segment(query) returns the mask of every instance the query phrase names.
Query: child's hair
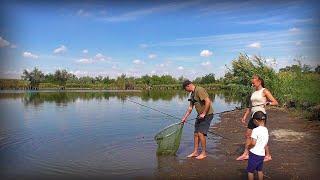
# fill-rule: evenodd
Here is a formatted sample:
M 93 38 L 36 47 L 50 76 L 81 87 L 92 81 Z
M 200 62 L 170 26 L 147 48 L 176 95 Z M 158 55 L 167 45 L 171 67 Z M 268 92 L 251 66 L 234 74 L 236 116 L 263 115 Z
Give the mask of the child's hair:
M 258 111 L 253 114 L 253 119 L 257 120 L 258 121 L 265 121 L 266 119 L 266 113 L 265 115 L 262 111 Z

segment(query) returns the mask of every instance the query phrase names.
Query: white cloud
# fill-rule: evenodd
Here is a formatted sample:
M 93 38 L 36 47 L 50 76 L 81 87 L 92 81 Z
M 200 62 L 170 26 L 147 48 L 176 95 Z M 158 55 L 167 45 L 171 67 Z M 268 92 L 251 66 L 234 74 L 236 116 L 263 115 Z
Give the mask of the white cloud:
M 166 61 L 166 62 L 159 64 L 156 65 L 156 67 L 165 68 L 169 67 L 171 63 L 170 61 Z
M 296 33 L 302 31 L 300 29 L 293 27 L 295 28 L 290 28 L 289 31 L 290 32 Z
M 82 52 L 85 54 L 89 53 L 88 52 L 87 48 L 86 50 L 85 48 Z
M 176 69 L 180 70 L 184 70 L 184 67 L 180 66 Z
M 17 48 L 18 47 L 14 44 L 10 44 L 12 45 L 9 47 L 13 48 Z
M 253 48 L 261 48 L 261 46 L 260 42 L 255 42 L 253 43 L 248 45 L 248 47 Z
M 143 64 L 144 64 L 144 62 L 138 59 L 134 59 L 136 60 L 133 60 L 133 63 L 138 65 Z
M 112 59 L 112 57 L 109 57 L 104 55 L 100 53 L 97 53 L 94 58 L 96 61 L 111 61 Z
M 94 57 L 90 58 L 82 58 L 76 61 L 76 62 L 84 64 L 92 64 L 98 62 L 102 62 L 107 61 L 108 63 L 113 59 L 110 57 L 104 56 L 103 54 L 99 53 L 97 53 Z
M 274 48 L 275 46 L 280 47 L 287 48 L 288 50 L 290 43 L 292 46 L 292 41 L 297 38 L 295 33 L 288 33 L 288 29 L 277 31 L 265 31 L 251 32 L 230 34 L 210 35 L 207 36 L 191 37 L 175 39 L 170 41 L 154 43 L 149 45 L 149 47 L 168 47 L 191 46 L 199 45 L 206 46 L 217 46 L 223 48 L 233 49 L 237 49 L 237 51 L 245 51 L 244 46 L 245 47 L 254 42 L 258 42 L 262 44 L 259 44 L 265 48 L 269 47 L 277 51 L 279 50 Z M 299 40 L 304 40 L 308 35 L 312 33 L 312 31 L 305 30 L 301 32 L 301 36 Z
M 294 43 L 296 44 L 295 45 L 299 46 L 300 45 L 302 44 L 302 41 L 298 41 Z
M 90 59 L 84 58 L 83 58 L 76 61 L 79 63 L 86 64 L 90 64 L 94 62 Z
M 105 61 L 106 59 L 105 60 L 106 57 L 100 53 L 99 53 L 97 54 L 96 54 L 94 58 L 99 61 Z
M 0 47 L 5 47 L 10 45 L 10 42 L 6 40 L 1 37 L 0 38 Z
M 40 56 L 30 53 L 32 52 L 23 52 L 22 56 L 28 58 L 36 59 Z
M 208 57 L 212 56 L 213 53 L 209 50 L 202 50 L 200 54 L 200 56 L 204 57 Z
M 153 59 L 157 57 L 157 55 L 155 54 L 149 54 L 148 58 L 151 59 Z
M 201 65 L 204 66 L 210 66 L 211 64 L 211 62 L 209 61 L 205 61 L 207 62 L 202 62 Z
M 270 66 L 276 66 L 278 64 L 275 58 L 267 58 L 266 61 Z
M 90 74 L 86 71 L 83 71 L 78 70 L 74 71 L 70 71 L 70 73 L 74 74 L 79 77 L 81 77 L 89 75 Z
M 67 48 L 63 45 L 61 45 L 61 46 L 54 50 L 53 53 L 56 54 L 61 54 L 66 52 L 67 50 Z
M 113 16 L 109 16 L 101 18 L 103 20 L 107 22 L 119 22 L 135 20 L 141 17 L 147 16 L 147 15 L 161 12 L 168 11 L 172 11 L 184 8 L 198 3 L 200 2 L 194 1 L 190 1 L 186 2 L 177 2 L 164 4 L 156 6 L 149 8 L 142 9 L 136 10 Z

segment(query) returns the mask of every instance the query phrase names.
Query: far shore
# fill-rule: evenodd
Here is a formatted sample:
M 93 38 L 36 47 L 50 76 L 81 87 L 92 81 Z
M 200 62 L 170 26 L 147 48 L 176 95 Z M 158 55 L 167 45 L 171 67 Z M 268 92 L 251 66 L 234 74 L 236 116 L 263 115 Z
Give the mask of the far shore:
M 28 90 L 20 89 L 14 90 L 16 89 L 8 90 L 0 90 L 0 93 L 7 93 L 24 92 L 142 92 L 142 90 L 120 90 L 114 89 L 110 90 L 106 89 L 100 89 L 82 88 L 69 88 L 61 90 L 62 89 L 52 88 L 42 88 L 44 89 L 32 90 Z

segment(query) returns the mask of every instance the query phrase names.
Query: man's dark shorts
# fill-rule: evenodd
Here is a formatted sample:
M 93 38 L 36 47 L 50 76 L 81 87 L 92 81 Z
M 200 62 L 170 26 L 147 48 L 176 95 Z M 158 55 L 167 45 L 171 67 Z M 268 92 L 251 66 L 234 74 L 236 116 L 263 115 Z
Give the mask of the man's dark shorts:
M 206 136 L 210 126 L 210 124 L 213 118 L 213 114 L 208 114 L 210 115 L 206 115 L 203 119 L 197 119 L 195 122 L 195 129 L 194 133 L 196 133 L 200 132 Z
M 254 123 L 253 120 L 252 116 L 251 116 L 249 121 L 248 122 L 247 128 L 252 130 L 253 129 L 257 127 Z M 267 122 L 267 114 L 265 114 L 266 117 L 265 122 L 265 126 Z
M 249 157 L 248 161 L 247 172 L 254 173 L 256 169 L 257 172 L 258 171 L 262 171 L 263 166 L 264 156 L 262 156 L 256 155 L 249 151 Z

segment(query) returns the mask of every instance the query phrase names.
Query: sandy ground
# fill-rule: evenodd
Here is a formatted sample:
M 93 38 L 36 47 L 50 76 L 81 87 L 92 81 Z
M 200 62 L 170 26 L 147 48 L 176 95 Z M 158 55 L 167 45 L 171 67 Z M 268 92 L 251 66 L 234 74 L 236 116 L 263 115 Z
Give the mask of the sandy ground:
M 268 116 L 267 125 L 270 136 L 269 145 L 273 160 L 265 163 L 264 166 L 265 179 L 319 179 L 320 173 L 318 167 L 320 160 L 320 146 L 319 142 L 320 128 L 320 122 L 312 122 L 290 115 L 286 110 L 278 108 L 267 109 Z M 209 156 L 204 160 L 187 159 L 175 161 L 167 158 L 157 159 L 160 167 L 155 176 L 160 179 L 246 179 L 247 175 L 246 171 L 247 161 L 236 161 L 235 159 L 242 153 L 244 146 L 244 134 L 247 127 L 240 122 L 241 117 L 245 111 L 235 111 L 237 112 L 226 113 L 221 116 L 221 122 L 212 126 L 210 130 L 220 134 L 227 138 L 220 138 L 216 140 L 217 146 L 208 150 Z M 162 169 L 161 164 L 166 164 Z

